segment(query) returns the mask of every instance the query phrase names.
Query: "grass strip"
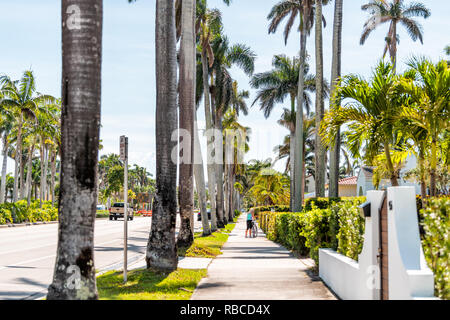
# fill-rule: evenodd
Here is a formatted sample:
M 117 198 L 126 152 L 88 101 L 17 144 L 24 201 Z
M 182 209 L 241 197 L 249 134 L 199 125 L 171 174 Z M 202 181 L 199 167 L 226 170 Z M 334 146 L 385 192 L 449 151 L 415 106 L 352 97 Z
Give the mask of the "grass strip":
M 102 275 L 97 278 L 97 286 L 100 300 L 189 300 L 193 292 L 202 278 L 207 275 L 207 269 L 201 269 L 197 270 L 179 269 L 170 273 L 166 273 L 148 269 L 131 270 L 128 274 L 128 281 L 125 285 L 123 282 L 123 273 L 120 271 L 112 271 Z
M 211 258 L 214 258 L 222 254 L 221 249 L 228 239 L 229 235 L 234 228 L 237 223 L 233 222 L 226 225 L 225 228 L 220 229 L 208 236 L 202 236 L 201 232 L 194 234 L 194 241 L 192 245 L 188 248 L 178 248 L 178 256 L 183 257 Z

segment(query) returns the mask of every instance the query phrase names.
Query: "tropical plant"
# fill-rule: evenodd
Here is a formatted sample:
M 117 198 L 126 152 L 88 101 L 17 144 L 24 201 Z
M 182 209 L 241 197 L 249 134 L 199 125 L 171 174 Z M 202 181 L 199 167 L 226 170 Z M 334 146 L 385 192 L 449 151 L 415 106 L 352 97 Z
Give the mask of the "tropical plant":
M 272 64 L 274 69 L 267 72 L 257 74 L 253 76 L 250 83 L 252 87 L 259 89 L 253 105 L 258 101 L 260 102 L 260 107 L 267 119 L 270 115 L 276 103 L 283 103 L 286 98 L 290 97 L 291 108 L 289 112 L 286 110 L 283 115 L 283 122 L 290 133 L 290 158 L 295 159 L 295 146 L 294 142 L 295 138 L 295 103 L 298 92 L 298 80 L 300 64 L 300 60 L 296 57 L 292 59 L 283 55 L 274 56 Z M 315 92 L 316 85 L 315 76 L 308 74 L 309 70 L 309 65 L 305 63 L 305 69 L 303 73 L 305 78 L 303 82 L 304 85 L 303 96 L 304 105 L 308 115 L 310 111 L 311 101 L 309 93 Z M 292 161 L 290 166 L 291 194 L 291 211 L 293 207 L 294 189 L 294 161 Z M 290 119 L 287 118 L 289 113 Z
M 436 196 L 436 173 L 438 162 L 438 150 L 439 136 L 449 129 L 450 107 L 450 69 L 445 59 L 435 64 L 423 58 L 413 58 L 408 64 L 411 69 L 405 74 L 408 74 L 399 81 L 398 89 L 409 97 L 408 103 L 411 107 L 403 109 L 402 118 L 409 124 L 407 128 L 415 130 L 416 134 L 422 134 L 422 139 L 414 139 L 419 152 L 424 156 L 427 142 L 429 141 L 431 146 L 430 155 L 430 186 L 431 196 Z M 423 161 L 423 157 L 418 158 Z
M 36 91 L 35 77 L 32 71 L 28 70 L 23 73 L 22 79 L 14 81 L 5 75 L 0 77 L 0 84 L 2 87 L 2 97 L 3 95 L 2 105 L 8 108 L 10 108 L 15 115 L 17 120 L 17 136 L 15 157 L 15 169 L 14 173 L 15 181 L 15 185 L 13 195 L 14 202 L 17 201 L 19 194 L 19 181 L 21 181 L 23 187 L 23 169 L 21 172 L 23 154 L 22 156 L 22 131 L 25 119 L 36 119 L 36 114 L 44 105 L 55 102 L 55 98 L 51 96 L 38 93 Z
M 423 45 L 423 33 L 422 26 L 415 20 L 412 18 L 419 17 L 428 18 L 431 14 L 430 10 L 421 3 L 415 2 L 406 5 L 404 0 L 391 0 L 389 3 L 388 0 L 373 0 L 361 7 L 363 11 L 370 11 L 370 17 L 365 24 L 364 27 L 363 33 L 360 40 L 360 44 L 363 45 L 371 33 L 380 25 L 386 23 L 390 24 L 388 33 L 385 39 L 386 44 L 384 50 L 383 57 L 385 57 L 387 52 L 389 52 L 394 71 L 396 70 L 397 46 L 399 42 L 399 37 L 397 31 L 398 24 L 404 25 L 409 35 L 413 41 L 419 40 Z
M 270 20 L 269 33 L 275 33 L 281 23 L 285 18 L 289 17 L 284 32 L 284 39 L 286 43 L 298 15 L 300 19 L 299 32 L 300 30 L 300 56 L 299 79 L 297 99 L 296 131 L 295 138 L 294 187 L 294 211 L 301 211 L 302 204 L 301 185 L 301 179 L 296 178 L 302 176 L 302 166 L 303 160 L 301 157 L 303 153 L 301 140 L 303 140 L 301 136 L 303 131 L 302 124 L 303 126 L 304 84 L 304 75 L 306 59 L 306 46 L 307 38 L 314 22 L 314 6 L 315 0 L 282 0 L 273 7 L 267 18 Z M 324 4 L 328 3 L 328 0 L 324 0 Z
M 289 204 L 289 179 L 284 175 L 272 169 L 265 169 L 260 171 L 258 175 L 255 179 L 255 185 L 249 190 L 255 198 L 258 205 L 285 205 Z
M 374 71 L 372 78 L 369 82 L 358 76 L 350 75 L 344 77 L 336 90 L 336 99 L 342 100 L 347 99 L 351 100 L 331 110 L 325 116 L 321 130 L 321 134 L 327 146 L 334 144 L 339 128 L 346 123 L 348 127 L 347 135 L 349 147 L 353 157 L 363 157 L 367 163 L 372 163 L 379 154 L 384 151 L 386 161 L 385 164 L 389 173 L 392 186 L 399 186 L 398 173 L 394 168 L 391 151 L 398 143 L 398 137 L 395 126 L 396 119 L 400 113 L 401 101 L 394 89 L 397 79 L 390 64 L 380 62 Z M 359 153 L 364 146 L 364 154 Z

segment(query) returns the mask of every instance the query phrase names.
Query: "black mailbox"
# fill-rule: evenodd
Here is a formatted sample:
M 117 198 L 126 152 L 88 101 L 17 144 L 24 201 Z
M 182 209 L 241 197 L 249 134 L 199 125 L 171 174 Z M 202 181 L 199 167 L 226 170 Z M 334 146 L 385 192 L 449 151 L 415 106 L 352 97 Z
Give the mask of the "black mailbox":
M 364 218 L 371 217 L 371 204 L 370 202 L 366 202 L 359 206 L 360 215 Z

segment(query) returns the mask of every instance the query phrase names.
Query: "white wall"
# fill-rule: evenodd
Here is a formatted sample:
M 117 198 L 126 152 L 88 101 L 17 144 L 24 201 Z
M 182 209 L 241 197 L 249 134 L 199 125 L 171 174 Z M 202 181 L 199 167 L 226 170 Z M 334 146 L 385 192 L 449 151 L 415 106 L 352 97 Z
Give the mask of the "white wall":
M 406 299 L 434 299 L 434 283 L 433 274 L 426 264 L 421 244 L 418 225 L 414 187 L 391 187 L 387 189 L 388 212 L 388 246 L 389 300 Z M 379 236 L 379 211 L 384 195 L 384 191 L 369 191 L 366 198 L 371 204 L 371 217 L 366 218 L 363 249 L 357 262 L 330 249 L 319 249 L 319 277 L 343 300 L 380 300 L 380 276 L 378 260 Z
M 322 279 L 341 299 L 348 300 L 379 300 L 379 294 L 380 273 L 377 261 L 377 251 L 379 240 L 378 234 L 379 218 L 378 208 L 380 207 L 383 197 L 384 192 L 380 191 L 369 191 L 367 194 L 367 199 L 371 204 L 371 217 L 366 218 L 363 250 L 359 256 L 359 262 L 349 258 L 330 249 L 319 249 L 319 275 Z

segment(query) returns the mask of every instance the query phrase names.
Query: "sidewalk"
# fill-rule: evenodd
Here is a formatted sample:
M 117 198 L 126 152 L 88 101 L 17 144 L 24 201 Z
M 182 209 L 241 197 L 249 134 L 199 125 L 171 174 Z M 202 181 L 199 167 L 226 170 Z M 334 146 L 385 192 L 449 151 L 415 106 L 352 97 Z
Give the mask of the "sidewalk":
M 212 261 L 208 269 L 208 276 L 200 282 L 191 299 L 196 300 L 333 300 L 337 299 L 317 277 L 310 277 L 306 271 L 310 268 L 299 259 L 293 256 L 288 250 L 277 244 L 266 239 L 265 235 L 260 230 L 257 238 L 245 238 L 246 221 L 244 215 L 239 218 L 238 222 L 229 239 L 222 249 L 223 254 Z

